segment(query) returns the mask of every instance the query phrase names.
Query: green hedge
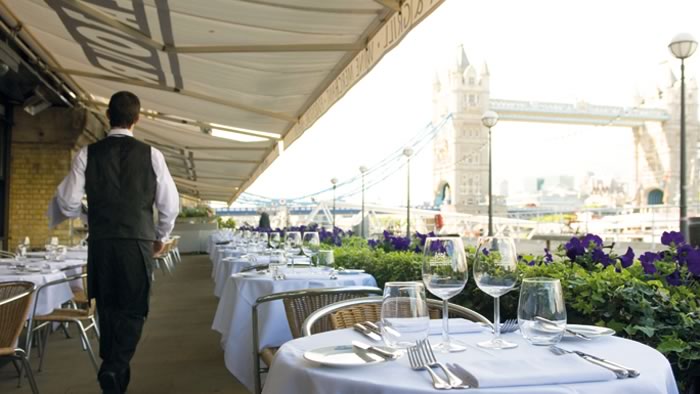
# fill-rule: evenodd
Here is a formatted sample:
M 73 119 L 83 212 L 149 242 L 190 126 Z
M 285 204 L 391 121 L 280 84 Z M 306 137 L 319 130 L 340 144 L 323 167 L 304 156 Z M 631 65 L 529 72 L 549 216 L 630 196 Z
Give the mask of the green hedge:
M 615 329 L 619 336 L 633 339 L 655 348 L 669 359 L 679 386 L 682 392 L 689 389 L 689 382 L 700 375 L 700 310 L 698 302 L 700 291 L 697 281 L 690 281 L 678 286 L 671 286 L 659 275 L 653 276 L 646 273 L 638 260 L 626 268 L 622 268 L 619 261 L 606 266 L 591 264 L 587 267 L 569 261 L 560 256 L 553 262 L 544 265 L 539 257 L 539 264 L 530 265 L 522 261 L 519 265 L 521 277 L 541 276 L 559 278 L 562 282 L 567 306 L 568 322 L 605 326 Z M 421 279 L 422 255 L 409 251 L 388 251 L 368 247 L 364 240 L 345 240 L 342 246 L 334 249 L 336 267 L 363 269 L 375 277 L 380 288 L 388 281 L 408 281 Z M 493 315 L 493 299 L 478 289 L 471 277 L 464 291 L 452 301 L 473 309 L 491 319 Z M 501 298 L 502 318 L 517 318 L 518 291 L 513 291 Z

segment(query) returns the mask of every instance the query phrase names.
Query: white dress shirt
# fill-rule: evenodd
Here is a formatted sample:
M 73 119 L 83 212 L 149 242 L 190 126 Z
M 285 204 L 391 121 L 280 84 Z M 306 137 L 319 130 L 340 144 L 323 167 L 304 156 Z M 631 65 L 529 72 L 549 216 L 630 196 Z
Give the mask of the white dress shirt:
M 56 194 L 52 200 L 48 212 L 50 227 L 54 227 L 66 219 L 81 216 L 81 201 L 85 193 L 85 173 L 88 157 L 88 147 L 84 146 L 73 160 L 70 172 L 57 188 Z M 151 163 L 156 176 L 156 184 L 155 204 L 158 214 L 158 221 L 156 227 L 156 239 L 163 241 L 167 239 L 174 226 L 175 220 L 179 212 L 179 196 L 174 182 L 170 174 L 163 155 L 160 151 L 155 148 L 151 147 Z M 109 131 L 108 138 L 116 138 L 133 137 L 133 133 L 129 129 L 116 128 Z

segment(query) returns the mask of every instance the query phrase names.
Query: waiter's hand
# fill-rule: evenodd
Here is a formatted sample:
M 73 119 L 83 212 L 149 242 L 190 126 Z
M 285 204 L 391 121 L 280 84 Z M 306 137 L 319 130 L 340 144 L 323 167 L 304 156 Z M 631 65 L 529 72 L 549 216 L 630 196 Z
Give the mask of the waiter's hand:
M 155 256 L 160 254 L 164 249 L 164 243 L 160 241 L 154 241 L 153 246 L 153 255 Z

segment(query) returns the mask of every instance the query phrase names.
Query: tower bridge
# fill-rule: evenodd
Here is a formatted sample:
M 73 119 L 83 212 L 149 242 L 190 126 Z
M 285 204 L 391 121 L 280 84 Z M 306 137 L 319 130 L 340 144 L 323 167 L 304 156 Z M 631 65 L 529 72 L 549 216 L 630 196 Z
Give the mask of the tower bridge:
M 469 62 L 463 47 L 459 45 L 454 63 L 443 77 L 436 75 L 433 85 L 433 120 L 434 124 L 451 112 L 452 116 L 449 126 L 442 129 L 433 141 L 433 185 L 436 205 L 447 211 L 477 214 L 485 214 L 488 191 L 488 150 L 483 148 L 488 144 L 488 130 L 481 123 L 481 115 L 488 110 L 496 111 L 501 121 L 531 122 L 630 128 L 634 141 L 635 172 L 634 201 L 637 205 L 678 204 L 680 164 L 679 160 L 680 130 L 680 84 L 671 71 L 669 80 L 659 87 L 653 97 L 637 98 L 638 105 L 632 107 L 597 105 L 585 102 L 563 103 L 490 99 L 490 71 L 485 63 L 478 68 Z M 690 78 L 686 84 L 686 151 L 688 174 L 687 185 L 688 204 L 698 203 L 699 183 L 697 148 L 700 136 L 700 122 L 698 118 L 698 89 L 696 79 Z

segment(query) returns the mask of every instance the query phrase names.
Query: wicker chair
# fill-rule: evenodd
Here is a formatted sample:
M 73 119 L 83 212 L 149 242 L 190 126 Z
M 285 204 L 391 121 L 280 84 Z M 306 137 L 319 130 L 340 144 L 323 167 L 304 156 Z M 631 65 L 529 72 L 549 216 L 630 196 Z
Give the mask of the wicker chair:
M 8 251 L 0 250 L 0 258 L 9 258 L 13 259 L 16 258 L 16 254 Z
M 380 320 L 380 313 L 382 301 L 382 297 L 368 297 L 341 301 L 318 309 L 307 317 L 302 326 L 302 336 L 308 336 L 319 331 L 314 331 L 313 327 L 318 324 L 319 319 L 330 318 L 330 330 L 339 329 L 352 327 L 355 323 L 367 321 L 375 322 Z M 456 317 L 492 325 L 490 321 L 482 315 L 476 312 L 462 306 L 450 303 L 448 306 L 449 317 Z M 429 311 L 429 315 L 431 319 L 438 319 L 442 317 L 442 309 L 443 305 L 442 301 L 431 299 L 427 299 L 427 303 Z
M 356 286 L 356 287 L 322 288 L 316 288 L 277 293 L 272 294 L 258 298 L 252 309 L 253 347 L 254 354 L 255 388 L 255 393 L 260 394 L 262 389 L 261 374 L 267 371 L 278 348 L 265 348 L 259 351 L 258 312 L 258 308 L 263 304 L 273 301 L 281 300 L 283 301 L 288 322 L 293 338 L 298 338 L 302 336 L 302 325 L 309 315 L 320 308 L 339 301 L 368 296 L 372 294 L 378 295 L 383 293 L 381 289 L 373 287 Z M 330 326 L 328 319 L 318 319 L 317 324 L 311 328 L 315 332 L 327 331 Z M 268 368 L 261 368 L 260 359 L 266 364 Z
M 6 357 L 11 358 L 17 367 L 16 362 L 20 361 L 22 368 L 17 368 L 20 380 L 24 370 L 34 394 L 39 393 L 27 356 L 24 350 L 16 347 L 20 335 L 24 326 L 31 303 L 35 285 L 30 282 L 7 282 L 5 283 L 0 283 L 0 357 Z
M 60 308 L 54 309 L 51 313 L 44 315 L 39 315 L 35 312 L 38 304 L 35 302 L 34 311 L 28 323 L 27 334 L 27 343 L 26 347 L 28 356 L 30 355 L 32 343 L 34 339 L 34 333 L 44 329 L 40 344 L 40 361 L 38 370 L 41 371 L 46 351 L 46 347 L 50 330 L 53 323 L 74 323 L 78 327 L 81 340 L 82 348 L 87 351 L 93 366 L 97 372 L 99 368 L 87 334 L 90 329 L 94 330 L 97 337 L 99 338 L 99 329 L 96 323 L 95 316 L 95 300 L 93 299 L 86 304 L 80 305 L 76 305 L 76 308 Z M 40 286 L 37 290 L 36 296 L 37 300 L 45 288 L 71 282 L 77 280 L 84 280 L 87 276 L 86 272 L 82 274 L 73 276 L 50 282 Z

